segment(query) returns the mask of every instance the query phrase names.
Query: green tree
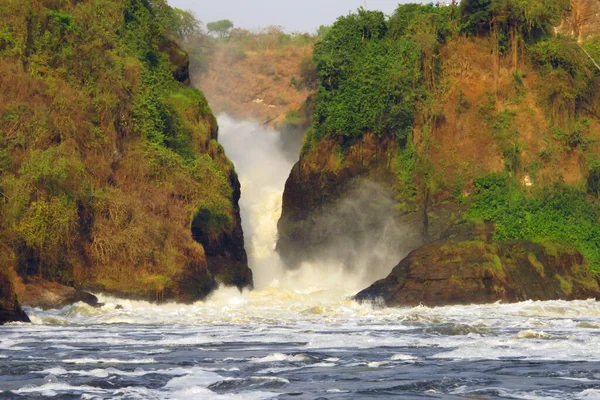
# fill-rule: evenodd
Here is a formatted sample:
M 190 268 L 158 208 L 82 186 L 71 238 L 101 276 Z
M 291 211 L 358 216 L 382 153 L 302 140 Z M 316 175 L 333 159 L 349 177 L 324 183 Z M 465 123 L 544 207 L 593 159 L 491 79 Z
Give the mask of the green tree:
M 313 117 L 314 124 L 310 134 L 317 138 L 329 135 L 338 136 L 347 145 L 367 132 L 383 135 L 395 135 L 400 143 L 405 143 L 411 133 L 417 101 L 425 95 L 424 81 L 421 69 L 424 45 L 415 37 L 421 36 L 404 30 L 390 28 L 401 25 L 400 19 L 387 21 L 384 13 L 359 9 L 357 13 L 339 18 L 315 46 L 314 57 L 319 84 Z M 397 12 L 406 14 L 412 26 L 417 24 L 421 14 L 432 12 L 432 7 L 416 6 L 401 6 Z M 412 7 L 409 13 L 404 13 L 404 7 Z M 437 30 L 431 36 L 437 43 Z
M 231 30 L 234 26 L 233 22 L 225 19 L 226 20 L 222 20 L 208 23 L 207 26 L 208 32 L 215 34 L 220 38 L 224 38 L 228 37 Z
M 173 8 L 173 12 L 170 33 L 180 41 L 193 37 L 202 33 L 201 23 L 195 16 L 192 11 Z
M 332 26 L 322 25 L 317 29 L 316 34 L 318 38 L 322 38 L 326 36 L 330 30 Z

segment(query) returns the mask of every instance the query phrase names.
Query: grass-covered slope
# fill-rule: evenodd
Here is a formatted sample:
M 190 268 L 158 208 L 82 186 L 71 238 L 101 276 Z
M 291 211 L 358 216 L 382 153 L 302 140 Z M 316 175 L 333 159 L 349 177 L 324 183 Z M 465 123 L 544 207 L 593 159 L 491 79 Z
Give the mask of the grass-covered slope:
M 600 71 L 592 59 L 600 62 L 600 38 L 577 43 L 575 36 L 557 34 L 554 27 L 569 17 L 571 3 L 559 0 L 534 1 L 530 0 L 464 0 L 458 7 L 432 7 L 413 4 L 401 5 L 389 19 L 380 13 L 361 10 L 339 19 L 316 45 L 314 55 L 319 81 L 311 129 L 307 132 L 300 160 L 286 185 L 278 248 L 286 259 L 292 243 L 301 243 L 291 259 L 320 244 L 310 242 L 320 210 L 347 194 L 346 185 L 361 176 L 381 183 L 396 195 L 398 210 L 420 216 L 420 223 L 424 242 L 439 239 L 439 232 L 430 232 L 442 209 L 452 209 L 446 225 L 468 220 L 489 220 L 495 225 L 494 240 L 555 241 L 584 253 L 586 266 L 600 273 L 600 230 L 598 217 L 600 186 Z
M 217 142 L 217 123 L 202 93 L 189 87 L 187 55 L 170 39 L 170 33 L 177 30 L 181 15 L 163 0 L 87 0 L 74 2 L 62 0 L 6 0 L 0 6 L 0 267 L 15 268 L 22 277 L 38 277 L 67 284 L 152 299 L 169 298 L 192 300 L 205 296 L 219 280 L 240 286 L 251 285 L 251 273 L 247 267 L 239 218 L 239 184 L 232 165 Z M 220 243 L 230 243 L 229 259 L 213 266 L 203 246 L 218 247 Z

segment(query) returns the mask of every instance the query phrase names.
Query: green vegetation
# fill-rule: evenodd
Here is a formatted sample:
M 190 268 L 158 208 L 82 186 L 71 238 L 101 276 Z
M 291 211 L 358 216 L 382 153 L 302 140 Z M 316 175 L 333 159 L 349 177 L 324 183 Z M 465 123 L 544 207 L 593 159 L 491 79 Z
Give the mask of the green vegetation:
M 306 134 L 301 157 L 318 164 L 318 150 L 311 161 L 311 152 L 324 139 L 345 151 L 368 134 L 395 139 L 398 147 L 387 162 L 396 179 L 393 185 L 403 208 L 411 209 L 405 202 L 415 202 L 426 208 L 433 197 L 465 204 L 470 219 L 492 221 L 496 226 L 495 240 L 519 239 L 561 242 L 582 252 L 594 273 L 600 273 L 600 231 L 598 197 L 600 193 L 600 168 L 596 158 L 583 156 L 597 147 L 600 112 L 600 72 L 591 59 L 600 57 L 600 38 L 582 44 L 586 54 L 573 38 L 556 34 L 555 29 L 570 4 L 564 0 L 462 0 L 460 7 L 432 7 L 413 4 L 401 5 L 387 20 L 382 13 L 362 10 L 340 18 L 320 35 L 315 47 L 314 60 L 319 81 L 312 126 Z M 443 135 L 454 135 L 452 140 L 462 140 L 460 123 L 477 125 L 477 135 L 472 133 L 473 146 L 493 141 L 504 167 L 504 174 L 472 180 L 490 173 L 490 167 L 464 161 L 458 170 L 448 174 L 443 170 L 454 160 L 432 161 L 431 157 L 456 156 L 445 147 L 452 144 L 435 142 Z M 469 84 L 460 70 L 449 78 L 441 55 L 445 45 L 456 51 L 459 42 L 486 46 L 485 59 L 469 61 L 471 54 L 444 54 L 464 69 L 464 76 L 470 76 L 470 62 L 484 64 L 491 83 L 477 99 L 466 95 L 473 87 L 461 86 L 450 104 L 454 80 Z M 563 183 L 563 173 L 552 175 L 551 163 L 577 156 L 585 180 L 571 186 Z M 533 125 L 536 131 L 523 133 L 523 119 L 540 115 Z M 457 120 L 444 127 L 449 109 L 453 111 Z M 536 141 L 535 135 L 543 137 L 543 143 Z M 488 127 L 479 133 L 479 125 Z M 543 182 L 536 179 L 545 173 Z M 475 194 L 462 196 L 473 189 Z M 501 68 L 509 73 L 501 76 Z
M 20 275 L 35 275 L 67 284 L 90 284 L 143 296 L 164 291 L 177 295 L 174 280 L 191 262 L 206 263 L 205 256 L 192 239 L 190 228 L 195 217 L 201 213 L 210 225 L 207 229 L 216 236 L 233 228 L 233 190 L 229 181 L 232 167 L 216 140 L 216 122 L 202 93 L 186 86 L 188 56 L 170 39 L 188 36 L 199 30 L 199 24 L 190 13 L 170 8 L 164 0 L 56 1 L 7 0 L 0 5 L 0 195 L 0 235 L 9 246 L 0 248 L 0 260 L 14 259 Z
M 438 8 L 414 5 L 399 6 L 395 14 L 388 21 L 381 12 L 372 12 L 361 9 L 356 13 L 340 18 L 315 45 L 314 58 L 320 83 L 315 104 L 313 133 L 318 138 L 330 136 L 339 137 L 349 145 L 368 131 L 379 135 L 395 134 L 400 142 L 405 142 L 411 133 L 415 115 L 416 104 L 427 97 L 428 83 L 433 82 L 436 68 L 435 57 L 439 43 L 444 40 L 448 27 L 446 21 L 453 8 Z
M 209 33 L 213 33 L 217 35 L 221 38 L 225 38 L 229 37 L 230 32 L 234 25 L 232 21 L 228 20 L 222 20 L 218 21 L 207 23 L 207 28 Z
M 568 0 L 544 0 L 540 1 L 520 0 L 501 0 L 497 1 L 487 0 L 463 0 L 460 6 L 462 17 L 461 31 L 467 34 L 490 33 L 496 30 L 502 31 L 501 35 L 508 35 L 511 31 L 517 35 L 513 40 L 532 40 L 550 34 L 562 16 L 562 12 L 570 5 Z
M 599 206 L 587 198 L 584 191 L 563 185 L 541 189 L 532 196 L 525 195 L 518 186 L 505 175 L 493 174 L 475 181 L 476 190 L 468 215 L 471 219 L 492 221 L 496 225 L 495 240 L 523 239 L 543 242 L 549 239 L 570 245 L 580 251 L 586 258 L 595 273 L 600 273 L 600 224 L 598 218 Z

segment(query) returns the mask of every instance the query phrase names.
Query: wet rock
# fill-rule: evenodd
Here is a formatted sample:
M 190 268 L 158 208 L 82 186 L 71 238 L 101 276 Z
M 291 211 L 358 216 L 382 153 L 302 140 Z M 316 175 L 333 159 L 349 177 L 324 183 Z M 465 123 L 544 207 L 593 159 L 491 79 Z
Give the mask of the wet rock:
M 57 283 L 39 279 L 31 279 L 18 286 L 17 291 L 18 297 L 22 305 L 44 309 L 58 309 L 78 302 L 82 302 L 94 307 L 99 307 L 102 305 L 98 301 L 97 297 L 87 292 Z
M 291 267 L 299 266 L 302 262 L 314 259 L 322 259 L 332 246 L 330 239 L 342 239 L 346 236 L 351 242 L 356 234 L 365 234 L 364 229 L 354 229 L 352 222 L 358 218 L 349 218 L 347 213 L 333 215 L 332 210 L 336 208 L 338 202 L 361 190 L 361 183 L 367 181 L 378 186 L 383 190 L 389 192 L 395 179 L 391 166 L 391 155 L 396 145 L 392 139 L 380 139 L 374 135 L 367 135 L 348 149 L 344 159 L 341 163 L 331 157 L 339 151 L 339 143 L 332 139 L 325 139 L 319 142 L 308 155 L 303 155 L 300 161 L 295 164 L 286 182 L 283 197 L 281 218 L 278 223 L 278 235 L 277 250 L 286 264 Z M 339 230 L 326 232 L 323 228 L 324 222 L 328 227 L 337 226 Z
M 7 274 L 3 272 L 0 272 L 0 325 L 9 322 L 30 322 L 29 318 L 21 308 L 16 295 L 13 284 Z
M 244 240 L 241 221 L 239 202 L 241 195 L 241 186 L 236 171 L 231 171 L 229 178 L 233 191 L 233 227 L 229 230 L 225 230 L 216 235 L 208 231 L 208 225 L 201 220 L 195 221 L 192 226 L 192 231 L 194 239 L 203 246 L 206 257 L 209 275 L 214 278 L 200 276 L 196 272 L 201 270 L 190 265 L 180 285 L 184 294 L 179 300 L 186 301 L 194 301 L 205 297 L 221 283 L 228 286 L 235 286 L 240 290 L 253 287 L 253 276 L 248 264 L 247 254 L 244 245 Z M 197 284 L 192 284 L 192 280 L 197 280 Z M 201 292 L 192 293 L 197 290 Z
M 529 300 L 567 300 L 600 298 L 600 288 L 598 282 L 588 271 L 582 255 L 576 251 L 553 243 L 541 244 L 524 241 L 494 242 L 468 241 L 464 242 L 436 243 L 423 246 L 413 251 L 394 268 L 388 277 L 378 281 L 355 296 L 359 301 L 382 299 L 387 306 L 413 306 L 421 304 L 428 306 L 439 306 L 455 304 L 475 304 L 490 303 L 498 301 L 513 302 Z

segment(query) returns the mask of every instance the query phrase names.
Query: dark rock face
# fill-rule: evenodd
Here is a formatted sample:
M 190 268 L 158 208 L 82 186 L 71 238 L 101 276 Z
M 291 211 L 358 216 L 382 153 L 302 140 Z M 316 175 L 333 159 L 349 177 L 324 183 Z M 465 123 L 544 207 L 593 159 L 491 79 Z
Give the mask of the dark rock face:
M 439 306 L 455 304 L 473 304 L 490 303 L 498 301 L 513 302 L 528 300 L 567 300 L 600 298 L 600 288 L 596 279 L 588 272 L 582 255 L 575 251 L 553 244 L 542 245 L 526 241 L 492 242 L 467 241 L 466 242 L 437 243 L 424 246 L 412 252 L 393 269 L 389 276 L 375 283 L 355 296 L 358 301 L 382 299 L 387 306 L 413 306 L 421 304 L 428 306 Z
M 161 46 L 160 50 L 168 54 L 171 65 L 171 72 L 173 73 L 173 77 L 178 81 L 186 85 L 190 85 L 189 66 L 189 57 L 187 53 L 181 49 L 179 45 L 173 41 L 165 41 Z
M 0 272 L 0 325 L 9 322 L 30 322 L 29 318 L 21 308 L 17 299 L 13 284 L 7 274 Z
M 98 301 L 97 297 L 87 292 L 57 283 L 39 279 L 32 279 L 19 286 L 18 295 L 21 304 L 32 307 L 44 309 L 59 309 L 78 302 L 82 302 L 95 307 L 102 306 Z
M 384 226 L 367 226 L 359 222 L 366 214 L 364 208 L 370 205 L 369 199 L 358 199 L 354 207 L 358 212 L 353 217 L 352 212 L 337 212 L 341 201 L 361 195 L 373 187 L 373 199 L 381 200 L 385 197 L 392 197 L 391 188 L 394 176 L 390 169 L 388 149 L 395 147 L 393 141 L 382 142 L 376 137 L 369 135 L 360 142 L 351 147 L 343 163 L 338 166 L 331 166 L 331 155 L 336 153 L 339 144 L 325 140 L 319 143 L 309 156 L 303 157 L 294 166 L 286 182 L 283 196 L 282 215 L 278 223 L 278 235 L 277 250 L 286 264 L 293 268 L 305 261 L 322 258 L 327 248 L 338 247 L 333 241 L 350 243 L 359 240 L 358 236 L 376 232 Z M 383 202 L 389 206 L 379 212 L 392 218 L 400 214 L 394 210 L 393 203 Z M 346 209 L 354 206 L 345 204 Z
M 397 178 L 392 170 L 396 144 L 390 140 L 368 135 L 351 147 L 341 165 L 331 169 L 331 158 L 338 148 L 337 144 L 324 140 L 308 155 L 295 164 L 286 182 L 283 198 L 282 214 L 278 224 L 278 234 L 277 251 L 289 268 L 297 268 L 302 262 L 321 261 L 325 264 L 341 262 L 349 270 L 366 271 L 374 280 L 386 275 L 397 262 L 412 250 L 424 244 L 444 238 L 456 240 L 465 237 L 471 240 L 474 234 L 471 226 L 459 227 L 463 229 L 448 230 L 464 212 L 464 206 L 440 203 L 427 208 L 427 212 L 419 211 L 415 203 L 404 209 L 399 208 L 394 189 Z
M 202 244 L 205 252 L 209 271 L 213 278 L 211 288 L 207 287 L 206 289 L 214 289 L 218 283 L 235 286 L 240 289 L 253 287 L 253 277 L 252 272 L 248 266 L 248 259 L 244 244 L 240 212 L 239 201 L 241 194 L 241 187 L 236 173 L 232 171 L 229 178 L 233 189 L 233 203 L 234 207 L 233 214 L 234 216 L 233 227 L 230 231 L 223 231 L 216 237 L 206 230 L 206 227 L 200 224 L 192 226 L 192 232 L 195 240 Z

